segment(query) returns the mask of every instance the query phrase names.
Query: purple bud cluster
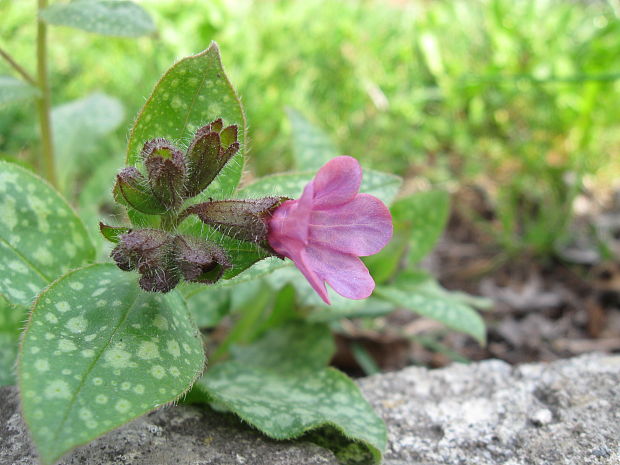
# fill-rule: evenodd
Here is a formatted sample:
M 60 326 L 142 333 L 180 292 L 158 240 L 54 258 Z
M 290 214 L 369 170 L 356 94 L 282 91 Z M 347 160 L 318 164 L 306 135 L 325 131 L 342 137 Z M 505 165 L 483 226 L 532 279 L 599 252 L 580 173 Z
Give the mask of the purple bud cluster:
M 226 253 L 218 246 L 196 237 L 171 233 L 155 229 L 138 229 L 126 233 L 119 236 L 119 243 L 113 250 L 111 255 L 119 268 L 125 271 L 137 270 L 141 275 L 139 283 L 144 290 L 159 292 L 168 292 L 176 286 L 182 278 L 189 282 L 208 283 L 216 282 L 231 265 Z
M 139 283 L 145 291 L 168 292 L 182 280 L 209 284 L 216 282 L 233 265 L 225 250 L 217 244 L 202 238 L 177 233 L 175 229 L 184 219 L 193 214 L 210 227 L 237 240 L 253 242 L 271 253 L 276 254 L 268 244 L 268 220 L 272 213 L 285 199 L 278 197 L 255 199 L 211 201 L 192 205 L 182 210 L 184 203 L 205 190 L 239 149 L 237 125 L 224 126 L 222 119 L 217 119 L 197 130 L 185 153 L 164 138 L 158 138 L 147 141 L 141 152 L 144 173 L 134 166 L 126 167 L 119 172 L 113 192 L 116 202 L 140 213 L 160 216 L 160 228 L 133 229 L 100 225 L 101 233 L 108 239 L 117 244 L 111 255 L 120 269 L 127 271 L 136 270 L 141 276 Z

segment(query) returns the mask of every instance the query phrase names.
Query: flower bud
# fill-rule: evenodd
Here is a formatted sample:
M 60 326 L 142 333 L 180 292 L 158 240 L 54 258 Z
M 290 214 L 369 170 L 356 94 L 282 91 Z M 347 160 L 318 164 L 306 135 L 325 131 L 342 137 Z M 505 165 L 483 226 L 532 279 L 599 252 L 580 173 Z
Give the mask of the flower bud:
M 141 272 L 145 272 L 152 268 L 158 268 L 166 265 L 172 242 L 170 234 L 164 231 L 153 229 L 137 229 L 119 236 L 119 244 L 111 251 L 111 256 L 122 270 L 127 271 L 137 269 Z
M 181 277 L 174 270 L 158 269 L 154 270 L 150 270 L 142 275 L 139 281 L 140 286 L 143 290 L 151 292 L 160 292 L 164 293 L 168 292 L 178 285 Z
M 175 268 L 173 260 L 174 250 L 174 237 L 167 232 L 153 229 L 139 229 L 120 235 L 118 245 L 112 250 L 111 255 L 121 270 L 128 271 L 136 269 L 141 274 L 140 285 L 146 291 L 168 292 L 178 284 L 180 277 Z
M 207 202 L 188 207 L 188 213 L 197 215 L 204 223 L 233 238 L 267 245 L 268 226 L 267 221 L 271 214 L 285 199 L 278 197 L 267 197 L 259 199 L 229 200 Z
M 182 204 L 186 172 L 185 160 L 183 154 L 166 139 L 158 138 L 149 141 L 145 144 L 142 153 L 144 159 L 144 163 L 148 173 L 148 180 L 154 195 L 167 208 L 177 208 Z
M 187 151 L 188 173 L 185 196 L 189 198 L 196 196 L 206 188 L 215 178 L 226 164 L 237 152 L 240 146 L 237 140 L 239 130 L 235 124 L 222 129 L 223 123 L 220 118 L 211 123 L 199 129 L 196 133 Z
M 135 167 L 131 166 L 125 168 L 119 172 L 113 191 L 114 198 L 119 203 L 146 214 L 161 214 L 167 211 L 165 207 L 154 195 L 143 175 L 135 168 Z
M 179 235 L 175 237 L 175 262 L 181 274 L 186 281 L 205 283 L 213 283 L 221 278 L 226 269 L 230 268 L 231 264 L 225 252 L 217 245 L 196 237 L 184 235 Z

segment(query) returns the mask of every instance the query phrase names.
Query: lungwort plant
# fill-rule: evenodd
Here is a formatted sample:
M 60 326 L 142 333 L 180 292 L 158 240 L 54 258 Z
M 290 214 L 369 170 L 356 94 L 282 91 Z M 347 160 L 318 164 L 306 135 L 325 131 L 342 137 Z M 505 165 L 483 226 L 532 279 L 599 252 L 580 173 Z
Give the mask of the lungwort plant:
M 433 318 L 484 342 L 484 326 L 469 300 L 441 289 L 429 276 L 413 269 L 441 234 L 449 208 L 445 193 L 425 192 L 394 201 L 402 181 L 394 175 L 363 169 L 353 157 L 338 157 L 328 140 L 297 113 L 292 113 L 298 171 L 264 177 L 239 189 L 248 135 L 242 106 L 222 67 L 217 46 L 213 43 L 206 51 L 179 61 L 162 76 L 135 120 L 128 142 L 126 164 L 110 182 L 115 200 L 125 208 L 127 216 L 116 224 L 100 224 L 101 237 L 92 237 L 77 214 L 55 188 L 28 169 L 0 161 L 0 383 L 19 385 L 23 414 L 43 463 L 52 464 L 68 451 L 161 406 L 181 401 L 207 405 L 233 413 L 271 438 L 288 439 L 308 433 L 313 440 L 333 448 L 343 462 L 379 462 L 386 445 L 386 428 L 350 378 L 328 365 L 335 349 L 331 329 L 338 319 L 384 315 L 399 306 Z M 209 330 L 221 324 L 229 329 L 225 340 L 214 341 Z M 106 254 L 98 255 L 103 239 L 113 243 Z M 17 355 L 19 327 L 27 317 Z M 12 375 L 17 356 L 17 378 Z M 329 293 L 326 282 L 339 294 Z M 207 370 L 205 352 L 211 353 Z

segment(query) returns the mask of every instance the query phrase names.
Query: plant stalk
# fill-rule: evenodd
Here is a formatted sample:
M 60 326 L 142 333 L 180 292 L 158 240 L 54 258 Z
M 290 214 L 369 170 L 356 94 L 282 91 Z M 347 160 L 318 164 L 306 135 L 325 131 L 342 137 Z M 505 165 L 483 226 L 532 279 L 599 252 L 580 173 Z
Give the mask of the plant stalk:
M 10 54 L 0 47 L 0 54 L 10 66 L 12 66 L 15 71 L 26 81 L 33 86 L 37 86 L 36 80 L 20 65 L 10 55 Z
M 50 112 L 51 102 L 48 78 L 47 61 L 47 26 L 39 17 L 37 20 L 37 84 L 40 91 L 40 95 L 37 99 L 37 109 L 38 113 L 41 137 L 42 161 L 43 171 L 47 180 L 55 187 L 58 187 L 56 174 Z M 38 12 L 47 7 L 47 0 L 38 0 Z

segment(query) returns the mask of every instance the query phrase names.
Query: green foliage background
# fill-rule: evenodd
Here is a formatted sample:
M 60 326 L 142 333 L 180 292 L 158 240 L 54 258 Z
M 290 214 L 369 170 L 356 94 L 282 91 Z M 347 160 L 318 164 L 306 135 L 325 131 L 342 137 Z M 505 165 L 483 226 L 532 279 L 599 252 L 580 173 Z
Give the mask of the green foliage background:
M 585 174 L 606 186 L 620 171 L 620 164 L 612 159 L 620 144 L 618 79 L 620 74 L 617 58 L 620 47 L 620 20 L 616 3 L 548 0 L 364 1 L 145 0 L 139 3 L 154 17 L 157 33 L 134 40 L 104 37 L 60 27 L 51 29 L 51 79 L 55 106 L 100 90 L 122 101 L 126 120 L 137 113 L 161 72 L 177 58 L 199 52 L 215 39 L 226 56 L 227 71 L 246 107 L 249 132 L 249 167 L 259 176 L 292 167 L 293 161 L 286 107 L 301 109 L 333 137 L 337 145 L 369 166 L 403 175 L 421 175 L 435 183 L 486 183 L 503 189 L 497 196 L 500 238 L 508 249 L 528 246 L 540 252 L 550 251 L 557 231 L 563 229 L 575 191 L 566 182 L 567 172 L 580 182 Z M 34 69 L 34 3 L 0 0 L 3 17 L 0 41 L 27 69 Z M 31 163 L 36 140 L 33 103 L 5 107 L 0 114 L 0 152 Z M 128 124 L 122 124 L 89 155 L 93 164 L 120 154 L 126 141 Z M 524 220 L 520 219 L 519 202 L 543 207 L 531 209 Z M 0 74 L 11 74 L 5 63 L 0 63 Z

